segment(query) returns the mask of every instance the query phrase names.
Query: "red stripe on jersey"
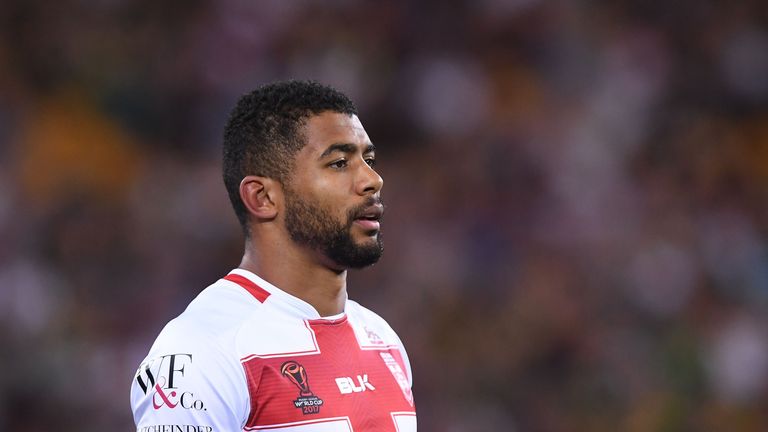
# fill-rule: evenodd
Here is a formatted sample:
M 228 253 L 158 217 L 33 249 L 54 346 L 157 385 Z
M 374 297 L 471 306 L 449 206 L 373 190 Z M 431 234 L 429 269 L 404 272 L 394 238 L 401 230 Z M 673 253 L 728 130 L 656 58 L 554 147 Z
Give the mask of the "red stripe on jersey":
M 253 282 L 245 277 L 235 274 L 229 274 L 222 279 L 224 279 L 236 283 L 242 287 L 252 295 L 260 302 L 263 303 L 270 295 L 270 293 L 257 285 Z
M 409 387 L 405 392 L 398 380 L 409 380 L 405 376 L 406 366 L 398 349 L 365 350 L 360 348 L 352 326 L 345 316 L 338 320 L 305 320 L 316 339 L 319 350 L 315 355 L 272 357 L 252 357 L 242 363 L 245 371 L 250 399 L 250 411 L 244 430 L 277 429 L 276 425 L 302 425 L 302 430 L 329 430 L 308 425 L 348 417 L 351 431 L 408 432 L 415 430 L 415 421 L 398 417 L 402 415 L 416 416 Z M 386 354 L 398 366 L 391 366 L 381 354 Z M 291 364 L 295 372 L 286 372 L 286 364 Z

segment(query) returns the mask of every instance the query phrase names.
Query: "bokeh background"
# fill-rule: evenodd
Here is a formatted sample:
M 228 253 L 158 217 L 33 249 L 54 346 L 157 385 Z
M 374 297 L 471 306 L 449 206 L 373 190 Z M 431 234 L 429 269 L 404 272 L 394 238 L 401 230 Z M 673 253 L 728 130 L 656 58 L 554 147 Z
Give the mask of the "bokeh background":
M 219 174 L 222 128 L 235 99 L 259 84 L 285 78 L 310 78 L 335 85 L 356 100 L 364 124 L 377 147 L 388 211 L 385 223 L 386 256 L 375 268 L 350 274 L 350 296 L 382 314 L 402 336 L 411 356 L 421 431 L 768 431 L 768 8 L 765 1 L 515 0 L 445 1 L 251 1 L 3 0 L 0 13 L 0 431 L 94 431 L 134 429 L 127 395 L 134 372 L 159 330 L 201 290 L 238 264 L 243 244 Z

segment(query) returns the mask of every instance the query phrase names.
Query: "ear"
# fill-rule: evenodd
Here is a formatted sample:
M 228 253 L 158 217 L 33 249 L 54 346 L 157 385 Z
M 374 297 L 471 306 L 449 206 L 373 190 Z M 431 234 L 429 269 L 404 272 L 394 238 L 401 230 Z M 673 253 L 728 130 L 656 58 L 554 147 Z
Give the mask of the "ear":
M 275 180 L 271 178 L 258 176 L 245 176 L 241 182 L 239 190 L 241 199 L 250 214 L 260 220 L 270 220 L 275 218 L 278 213 L 278 209 L 277 205 L 281 191 L 279 183 Z

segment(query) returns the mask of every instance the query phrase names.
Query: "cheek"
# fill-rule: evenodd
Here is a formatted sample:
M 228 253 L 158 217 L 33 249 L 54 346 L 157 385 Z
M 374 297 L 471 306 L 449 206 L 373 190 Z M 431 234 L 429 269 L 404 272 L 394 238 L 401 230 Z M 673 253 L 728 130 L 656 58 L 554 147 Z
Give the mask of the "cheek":
M 323 208 L 335 215 L 346 215 L 348 205 L 348 201 L 339 185 L 336 185 L 328 181 L 318 179 L 311 183 L 308 183 L 305 189 L 305 196 Z
M 344 200 L 340 197 L 331 193 L 327 190 L 317 190 L 313 188 L 305 192 L 304 198 L 325 215 L 343 223 L 347 222 L 349 209 Z
M 316 207 L 322 210 L 324 214 L 342 223 L 348 223 L 348 212 L 350 209 L 349 191 L 350 185 L 348 179 L 338 173 L 334 173 L 330 174 L 326 171 L 318 169 L 315 167 L 303 167 L 297 166 L 294 180 L 293 188 L 297 189 L 301 196 Z

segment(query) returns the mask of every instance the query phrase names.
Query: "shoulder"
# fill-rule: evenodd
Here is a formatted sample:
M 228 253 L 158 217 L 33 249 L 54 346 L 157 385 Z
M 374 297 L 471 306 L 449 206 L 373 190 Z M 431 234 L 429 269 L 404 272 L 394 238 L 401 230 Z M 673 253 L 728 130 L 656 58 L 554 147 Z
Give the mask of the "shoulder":
M 347 314 L 354 329 L 361 348 L 366 349 L 388 349 L 399 354 L 399 360 L 404 368 L 410 386 L 412 383 L 412 372 L 408 355 L 404 345 L 397 333 L 393 329 L 388 322 L 376 313 L 354 301 L 348 300 L 347 305 Z
M 181 314 L 167 323 L 157 336 L 149 351 L 147 359 L 173 352 L 210 351 L 226 350 L 230 336 L 237 328 L 247 312 L 238 310 L 244 307 L 236 299 L 237 293 L 231 291 L 217 282 L 204 290 L 195 298 Z M 238 317 L 243 315 L 242 319 L 232 319 Z
M 352 317 L 363 320 L 367 322 L 379 324 L 389 326 L 384 318 L 383 318 L 375 312 L 353 300 L 347 300 L 345 312 Z
M 164 421 L 223 426 L 227 425 L 224 429 L 240 424 L 247 409 L 247 392 L 244 381 L 244 374 L 234 347 L 235 337 L 241 325 L 259 304 L 253 298 L 226 281 L 220 280 L 204 290 L 190 304 L 185 311 L 166 325 L 157 337 L 148 354 L 137 370 L 131 389 L 131 400 L 137 425 L 160 424 Z
M 236 346 L 236 338 L 241 328 L 250 317 L 259 311 L 261 304 L 241 288 L 225 280 L 221 279 L 201 292 L 179 316 L 168 322 L 157 337 L 149 351 L 145 363 L 174 354 L 193 355 L 193 360 L 198 359 L 207 363 L 216 362 L 220 368 L 229 363 L 237 366 L 239 362 Z
M 373 311 L 352 300 L 348 300 L 346 311 L 350 321 L 355 328 L 357 332 L 363 331 L 365 338 L 357 337 L 361 339 L 367 338 L 372 345 L 395 345 L 404 348 L 399 336 L 386 320 Z

